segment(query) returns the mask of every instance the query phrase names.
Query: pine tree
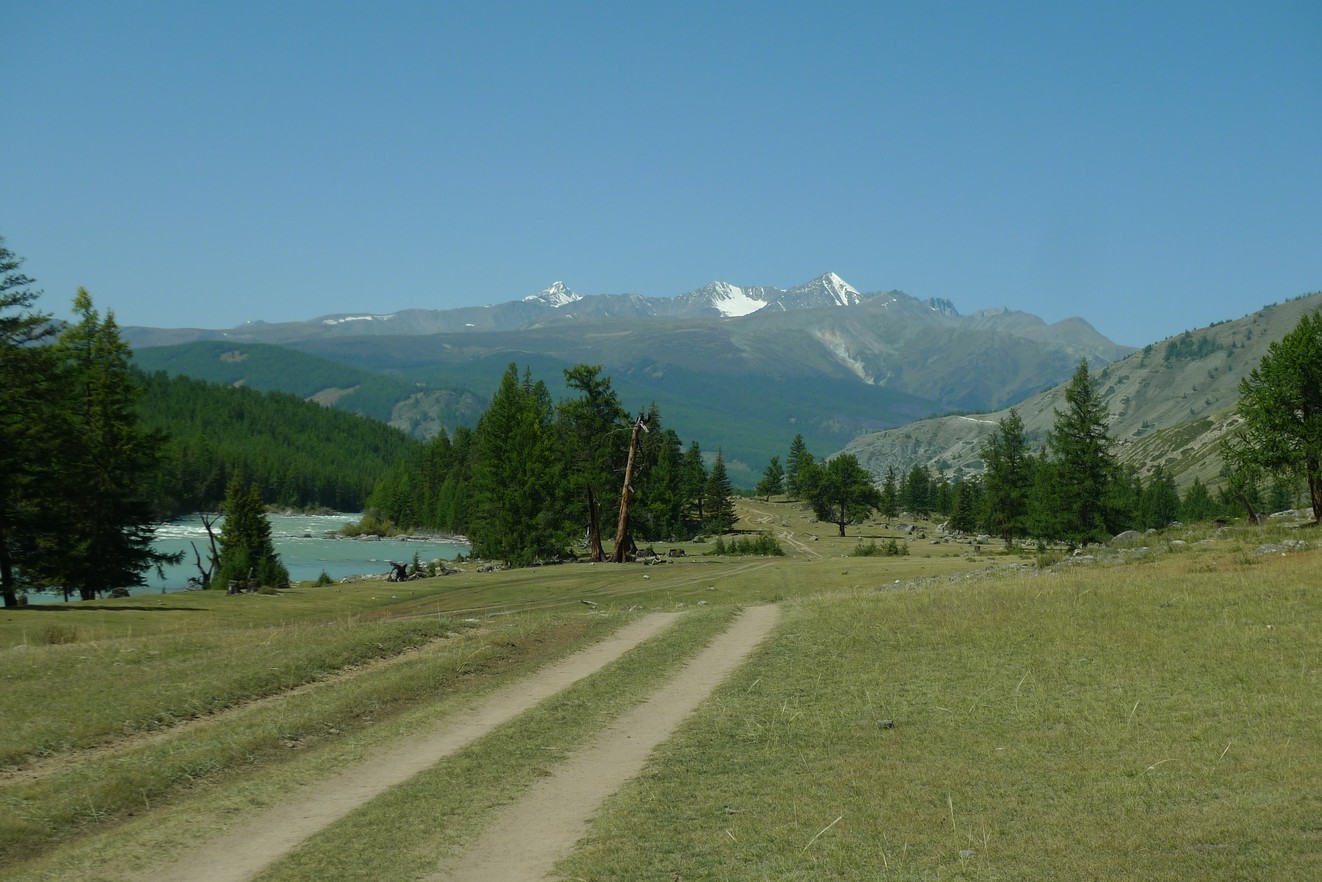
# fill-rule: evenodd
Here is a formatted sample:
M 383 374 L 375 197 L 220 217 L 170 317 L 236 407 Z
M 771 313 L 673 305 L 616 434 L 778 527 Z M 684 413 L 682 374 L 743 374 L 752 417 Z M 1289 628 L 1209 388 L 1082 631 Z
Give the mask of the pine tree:
M 112 312 L 102 320 L 85 289 L 79 289 L 73 304 L 79 321 L 66 327 L 54 347 L 70 399 L 58 481 L 62 498 L 58 511 L 65 529 L 48 541 L 47 576 L 67 593 L 75 590 L 84 601 L 120 589 L 144 585 L 147 569 L 177 559 L 159 553 L 151 546 L 155 536 L 154 519 L 147 492 L 148 480 L 158 468 L 164 436 L 141 429 L 136 404 L 139 392 L 131 366 L 131 352 L 121 338 Z
M 1158 464 L 1143 488 L 1139 504 L 1139 525 L 1145 529 L 1163 529 L 1178 518 L 1180 505 L 1179 493 L 1173 477 Z
M 1012 409 L 998 424 L 997 429 L 981 451 L 985 466 L 982 482 L 983 495 L 982 520 L 988 532 L 1004 540 L 1008 549 L 1015 540 L 1028 534 L 1028 502 L 1032 487 L 1031 458 L 1027 445 L 1023 423 L 1016 410 Z
M 1194 481 L 1185 493 L 1180 505 L 1179 516 L 1181 520 L 1190 523 L 1195 523 L 1207 520 L 1215 516 L 1221 512 L 1221 508 L 1198 477 L 1195 477 Z
M 541 381 L 534 382 L 527 370 L 521 380 L 515 363 L 510 365 L 502 378 L 501 384 L 475 430 L 475 439 L 469 535 L 475 555 L 516 564 L 528 564 L 562 555 L 576 529 L 568 515 L 559 436 L 552 422 L 553 412 L 549 392 Z
M 274 548 L 270 527 L 257 486 L 236 475 L 228 484 L 224 506 L 225 517 L 220 538 L 220 560 L 212 584 L 228 585 L 232 582 L 247 587 L 253 582 L 260 586 L 285 587 L 289 584 L 289 573 Z
M 706 521 L 704 507 L 704 495 L 708 480 L 708 476 L 699 444 L 696 440 L 691 442 L 689 448 L 685 453 L 681 465 L 681 484 L 684 504 L 689 513 L 689 522 L 692 533 L 705 528 Z
M 888 518 L 893 518 L 899 515 L 899 498 L 896 472 L 893 466 L 888 468 L 883 483 L 878 508 L 881 515 Z
M 949 520 L 950 529 L 965 533 L 973 533 L 977 528 L 977 513 L 980 502 L 980 486 L 978 482 L 962 480 L 956 483 L 952 494 L 953 498 Z
M 880 494 L 873 484 L 871 475 L 860 466 L 856 457 L 850 454 L 841 454 L 820 465 L 812 466 L 804 481 L 804 495 L 819 520 L 836 524 L 841 537 L 845 536 L 846 526 L 862 521 L 881 501 Z
M 926 465 L 916 463 L 903 480 L 899 489 L 899 504 L 917 518 L 926 518 L 932 510 L 932 478 Z
M 728 532 L 732 529 L 736 519 L 732 487 L 727 475 L 722 451 L 718 448 L 716 458 L 707 480 L 703 494 L 704 500 L 704 528 L 708 533 L 719 534 Z
M 1105 541 L 1118 526 L 1115 510 L 1108 504 L 1110 486 L 1116 475 L 1114 459 L 1110 451 L 1111 440 L 1106 433 L 1107 410 L 1090 377 L 1086 361 L 1082 361 L 1064 392 L 1066 410 L 1058 411 L 1048 442 L 1055 466 L 1056 500 L 1061 518 L 1058 537 L 1075 547 L 1090 541 Z
M 796 434 L 791 444 L 786 464 L 784 479 L 786 493 L 790 496 L 796 498 L 802 498 L 803 492 L 803 481 L 807 470 L 816 462 L 808 450 L 802 435 Z
M 1322 522 L 1322 312 L 1315 311 L 1303 316 L 1296 327 L 1279 341 L 1270 344 L 1258 367 L 1240 382 L 1238 410 L 1242 422 L 1223 449 L 1225 457 L 1238 473 L 1266 472 L 1291 475 L 1306 485 L 1315 521 Z
M 37 536 L 45 532 L 41 522 L 51 507 L 46 498 L 51 487 L 50 466 L 54 460 L 58 429 L 51 413 L 57 387 L 51 348 L 45 343 L 55 333 L 48 315 L 32 310 L 41 293 L 32 287 L 35 282 L 21 272 L 23 260 L 8 250 L 0 236 L 0 474 L 0 589 L 5 607 L 16 606 L 20 591 L 35 580 L 34 559 Z
M 755 490 L 757 494 L 765 497 L 769 503 L 771 495 L 784 493 L 784 473 L 778 457 L 773 455 L 762 477 Z
M 563 455 L 567 462 L 568 492 L 579 521 L 586 528 L 591 560 L 602 561 L 601 535 L 602 531 L 601 504 L 603 500 L 618 499 L 619 477 L 627 457 L 629 416 L 620 405 L 618 396 L 612 388 L 610 376 L 600 377 L 601 366 L 581 364 L 564 371 L 566 385 L 580 396 L 561 402 L 558 409 L 564 446 Z M 613 528 L 614 519 L 607 518 Z

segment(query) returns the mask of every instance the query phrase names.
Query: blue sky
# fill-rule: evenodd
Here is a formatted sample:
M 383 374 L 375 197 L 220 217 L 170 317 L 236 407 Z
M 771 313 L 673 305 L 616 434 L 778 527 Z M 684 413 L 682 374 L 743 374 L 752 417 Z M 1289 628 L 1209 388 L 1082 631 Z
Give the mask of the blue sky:
M 525 297 L 560 279 L 580 293 L 680 294 L 714 280 L 788 287 L 833 270 L 858 288 L 951 299 L 962 312 L 1007 305 L 1053 321 L 1079 314 L 1116 341 L 1139 345 L 1322 287 L 1322 4 L 1317 2 L 969 3 L 590 3 L 78 2 L 3 0 L 0 81 L 5 123 L 0 143 L 0 233 L 46 292 L 42 308 L 64 316 L 79 284 L 124 325 L 228 327 L 247 320 L 296 320 L 331 313 L 475 305 Z

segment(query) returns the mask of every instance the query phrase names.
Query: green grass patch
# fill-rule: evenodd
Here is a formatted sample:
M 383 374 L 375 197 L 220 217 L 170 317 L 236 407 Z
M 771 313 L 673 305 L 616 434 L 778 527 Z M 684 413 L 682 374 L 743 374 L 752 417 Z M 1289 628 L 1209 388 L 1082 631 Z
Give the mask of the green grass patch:
M 557 869 L 567 878 L 648 880 L 695 879 L 1063 879 L 1316 878 L 1322 870 L 1322 688 L 1322 601 L 1314 585 L 1315 554 L 1261 560 L 1250 572 L 1187 573 L 1185 555 L 1140 568 L 1080 568 L 1058 574 L 1023 573 L 1012 578 L 794 602 L 775 640 L 667 743 L 645 773 L 610 801 L 577 853 Z
M 255 771 L 266 779 L 304 750 L 335 745 L 372 731 L 418 705 L 432 706 L 454 696 L 466 696 L 490 682 L 499 682 L 602 636 L 621 622 L 603 617 L 573 621 L 542 616 L 512 618 L 499 629 L 443 642 L 398 664 L 322 684 L 274 702 L 260 703 L 233 718 L 188 728 L 125 750 L 70 763 L 32 782 L 18 777 L 0 789 L 0 863 L 32 858 L 54 846 L 152 809 L 171 805 L 188 793 L 232 783 Z M 71 878 L 62 871 L 53 878 Z

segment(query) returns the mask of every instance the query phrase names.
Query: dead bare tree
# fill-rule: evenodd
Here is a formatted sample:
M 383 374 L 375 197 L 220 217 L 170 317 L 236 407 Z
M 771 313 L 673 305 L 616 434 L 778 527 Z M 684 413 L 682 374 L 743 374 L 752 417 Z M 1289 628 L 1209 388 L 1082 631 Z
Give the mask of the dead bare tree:
M 616 541 L 612 561 L 618 563 L 624 562 L 627 554 L 636 548 L 628 531 L 628 510 L 633 490 L 631 485 L 635 458 L 639 442 L 640 432 L 647 431 L 647 414 L 641 411 L 633 427 L 621 495 L 619 515 L 616 534 Z
M 219 565 L 219 555 L 216 536 L 213 529 L 216 518 L 203 514 L 201 518 L 203 525 L 207 532 L 209 539 L 210 548 L 207 566 L 203 566 L 202 558 L 195 543 L 190 543 L 193 547 L 197 567 L 201 576 L 201 583 L 203 588 L 210 588 L 212 577 Z

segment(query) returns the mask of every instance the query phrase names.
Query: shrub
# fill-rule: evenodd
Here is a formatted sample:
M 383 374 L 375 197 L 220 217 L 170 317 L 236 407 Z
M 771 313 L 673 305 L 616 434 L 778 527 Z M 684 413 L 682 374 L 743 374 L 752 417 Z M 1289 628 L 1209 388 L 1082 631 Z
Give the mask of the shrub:
M 709 555 L 743 555 L 766 556 L 784 556 L 784 552 L 778 541 L 771 533 L 761 532 L 755 537 L 738 537 L 727 543 L 723 537 L 717 537 L 715 544 L 711 550 L 706 553 Z
M 906 556 L 911 552 L 907 543 L 900 544 L 895 539 L 890 539 L 884 544 L 879 546 L 875 541 L 871 541 L 865 545 L 860 542 L 851 552 L 851 556 L 865 557 L 882 556 Z
M 334 584 L 333 580 L 325 570 L 323 570 L 316 581 L 316 586 L 328 586 Z

